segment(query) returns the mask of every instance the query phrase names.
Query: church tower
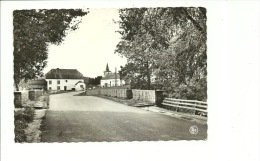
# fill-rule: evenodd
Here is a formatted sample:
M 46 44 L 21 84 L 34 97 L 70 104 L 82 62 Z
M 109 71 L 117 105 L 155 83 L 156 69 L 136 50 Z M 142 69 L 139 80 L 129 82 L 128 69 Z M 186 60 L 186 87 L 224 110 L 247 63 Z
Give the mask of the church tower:
M 107 62 L 106 70 L 104 72 L 104 76 L 105 76 L 111 73 L 111 70 L 110 72 L 108 64 Z

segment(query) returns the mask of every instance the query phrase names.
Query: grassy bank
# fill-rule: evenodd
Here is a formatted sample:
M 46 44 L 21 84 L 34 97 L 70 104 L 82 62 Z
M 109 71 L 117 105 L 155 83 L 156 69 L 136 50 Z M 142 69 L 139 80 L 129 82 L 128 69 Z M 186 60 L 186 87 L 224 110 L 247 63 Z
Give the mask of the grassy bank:
M 14 115 L 15 133 L 15 142 L 26 142 L 26 137 L 25 130 L 28 126 L 28 124 L 32 122 L 34 118 L 35 112 L 34 108 L 30 107 L 24 107 L 24 108 L 14 111 Z
M 42 125 L 42 119 L 45 115 L 45 111 L 49 108 L 49 95 L 45 93 L 45 94 L 39 97 L 34 101 L 28 100 L 23 104 L 23 108 L 15 108 L 14 113 L 14 120 L 15 130 L 14 128 L 15 136 L 15 142 L 19 143 L 28 142 L 39 142 L 40 138 L 39 136 L 40 132 L 38 126 Z M 35 104 L 39 103 L 42 105 L 41 109 L 37 108 L 40 110 L 35 110 Z

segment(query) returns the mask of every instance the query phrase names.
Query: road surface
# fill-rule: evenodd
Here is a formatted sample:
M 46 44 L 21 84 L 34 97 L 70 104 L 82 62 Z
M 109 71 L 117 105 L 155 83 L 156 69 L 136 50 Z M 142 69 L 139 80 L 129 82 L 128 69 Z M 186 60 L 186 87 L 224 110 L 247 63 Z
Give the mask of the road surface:
M 109 100 L 92 96 L 72 96 L 76 93 L 72 93 L 58 94 L 50 96 L 50 108 L 46 113 L 45 124 L 42 135 L 42 142 L 88 142 L 111 141 L 143 141 L 176 140 L 205 140 L 207 137 L 207 126 L 198 124 L 184 120 L 144 110 L 136 107 L 132 107 Z M 189 129 L 192 125 L 196 125 L 199 130 L 197 134 L 190 134 Z

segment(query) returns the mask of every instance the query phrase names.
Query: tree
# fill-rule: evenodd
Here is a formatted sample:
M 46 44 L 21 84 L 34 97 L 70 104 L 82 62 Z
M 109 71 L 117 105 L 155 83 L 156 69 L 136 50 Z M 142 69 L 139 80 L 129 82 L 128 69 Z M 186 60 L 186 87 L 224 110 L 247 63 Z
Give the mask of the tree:
M 120 41 L 115 52 L 121 54 L 119 55 L 125 56 L 128 60 L 129 65 L 131 65 L 135 64 L 135 73 L 132 74 L 132 77 L 134 77 L 139 80 L 135 81 L 139 84 L 141 77 L 143 81 L 145 81 L 147 85 L 146 89 L 150 89 L 150 83 L 151 71 L 149 70 L 151 66 L 151 60 L 149 56 L 150 50 L 149 52 L 149 47 L 151 46 L 148 35 L 145 32 L 145 28 L 150 24 L 148 24 L 144 21 L 144 17 L 148 9 L 144 8 L 139 8 L 141 9 L 122 9 L 119 11 L 121 20 L 119 23 L 120 25 L 121 31 L 117 31 L 122 35 L 122 41 Z M 135 82 L 134 78 L 132 82 Z
M 13 13 L 13 19 L 14 50 L 14 83 L 17 91 L 19 88 L 19 84 L 21 80 L 26 81 L 43 75 L 42 71 L 47 63 L 48 53 L 48 44 L 52 43 L 58 45 L 63 41 L 65 37 L 69 32 L 77 29 L 78 25 L 82 20 L 75 18 L 80 17 L 87 15 L 88 11 L 84 11 L 80 9 L 52 9 L 50 10 L 42 9 L 40 10 L 15 10 Z
M 176 98 L 189 99 L 206 100 L 207 96 L 207 71 L 206 38 L 206 8 L 179 8 L 179 12 L 174 15 L 180 17 L 175 23 L 179 24 L 172 27 L 175 29 L 174 35 L 171 39 L 169 45 L 167 49 L 163 51 L 158 60 L 163 60 L 158 62 L 159 69 L 156 74 L 160 76 L 157 81 L 164 85 L 163 89 L 170 95 Z M 172 12 L 168 12 L 173 14 Z
M 199 90 L 204 92 L 204 98 L 198 98 L 203 100 L 206 96 L 206 69 L 207 65 L 206 60 L 206 8 L 186 8 L 180 7 L 178 8 L 146 8 L 124 9 L 120 10 L 120 19 L 119 24 L 121 29 L 119 32 L 122 36 L 121 40 L 118 44 L 115 52 L 127 58 L 129 63 L 135 64 L 135 73 L 139 73 L 146 77 L 147 90 L 151 88 L 150 79 L 152 73 L 156 75 L 158 85 L 161 85 L 167 94 L 181 93 L 177 90 L 192 91 L 188 99 L 195 99 L 196 93 L 193 89 Z M 178 98 L 187 98 L 185 94 L 178 95 Z
M 119 67 L 121 68 L 119 71 L 120 79 L 127 79 L 131 80 L 130 85 L 131 83 L 131 88 L 147 89 L 147 81 L 145 75 L 143 71 L 145 71 L 144 69 L 138 68 L 141 66 L 139 66 L 134 63 L 130 63 L 132 62 L 128 63 L 123 67 L 124 66 Z
M 94 85 L 100 85 L 100 84 L 102 77 L 103 76 L 98 76 L 94 78 Z
M 89 81 L 89 85 L 100 85 L 100 84 L 102 77 L 103 76 L 98 76 L 94 78 L 90 78 Z

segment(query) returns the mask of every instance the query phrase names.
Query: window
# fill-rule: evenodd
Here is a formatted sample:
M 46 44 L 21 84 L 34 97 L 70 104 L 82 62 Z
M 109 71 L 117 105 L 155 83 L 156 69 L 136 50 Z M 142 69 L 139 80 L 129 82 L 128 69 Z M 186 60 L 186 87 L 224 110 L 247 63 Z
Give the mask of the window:
M 65 81 L 68 82 L 68 80 Z
M 60 84 L 60 80 L 59 81 L 58 79 L 57 84 Z
M 49 86 L 49 90 L 52 90 L 51 86 L 50 88 Z
M 52 84 L 52 81 L 49 81 L 49 84 Z
M 57 86 L 57 90 L 60 90 L 60 86 Z

